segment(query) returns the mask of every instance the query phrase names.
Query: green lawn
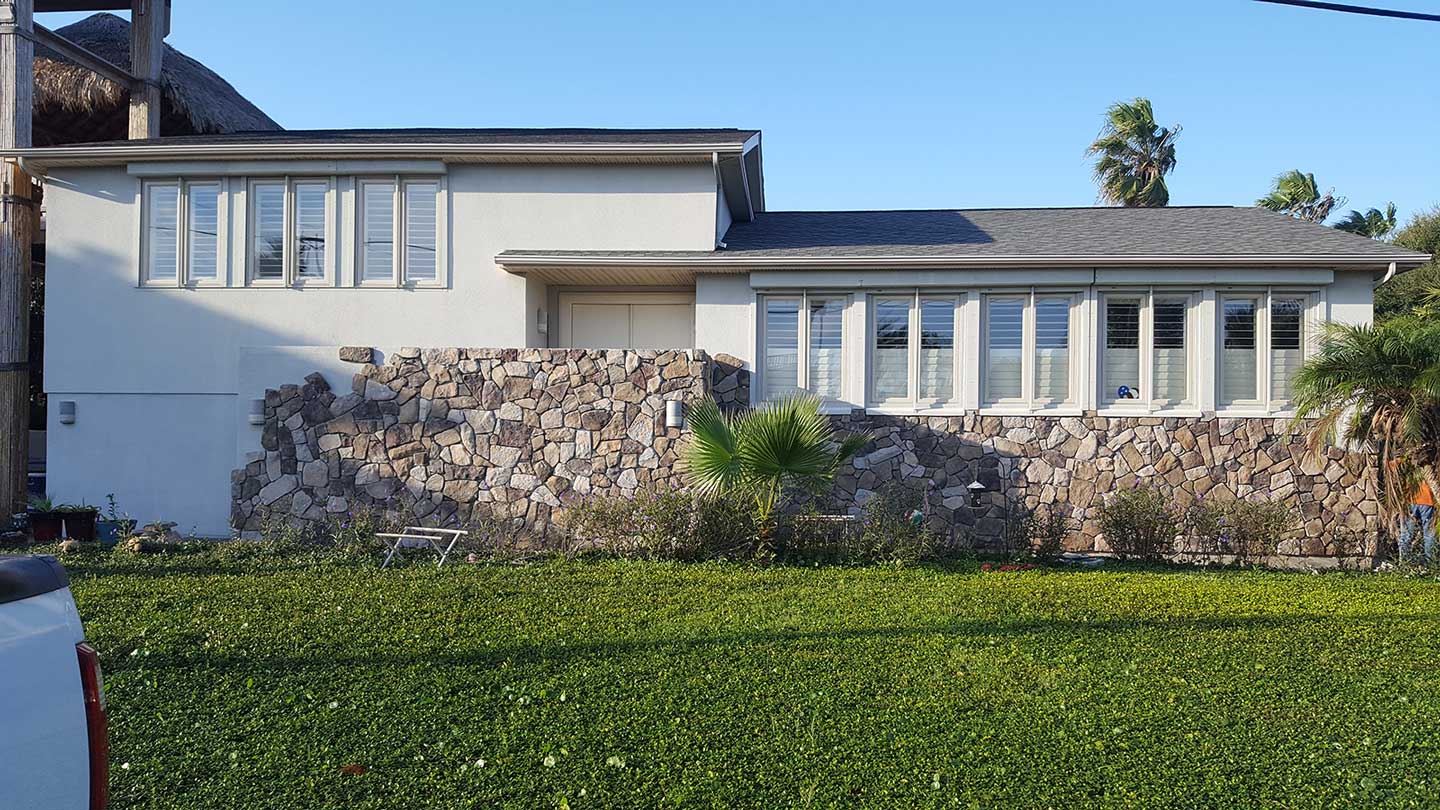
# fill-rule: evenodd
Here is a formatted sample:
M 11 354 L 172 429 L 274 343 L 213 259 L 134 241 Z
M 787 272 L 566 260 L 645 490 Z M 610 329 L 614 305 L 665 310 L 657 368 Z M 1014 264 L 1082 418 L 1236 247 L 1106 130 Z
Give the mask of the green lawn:
M 199 808 L 583 807 L 994 806 L 1436 806 L 1440 794 L 1440 583 L 1399 577 L 1150 571 L 1045 571 L 982 574 L 973 566 L 937 570 L 756 568 L 732 564 L 554 562 L 526 567 L 478 565 L 381 571 L 355 565 L 279 562 L 269 570 L 205 554 L 160 559 L 97 555 L 68 560 L 87 633 L 103 654 L 111 719 L 113 807 Z

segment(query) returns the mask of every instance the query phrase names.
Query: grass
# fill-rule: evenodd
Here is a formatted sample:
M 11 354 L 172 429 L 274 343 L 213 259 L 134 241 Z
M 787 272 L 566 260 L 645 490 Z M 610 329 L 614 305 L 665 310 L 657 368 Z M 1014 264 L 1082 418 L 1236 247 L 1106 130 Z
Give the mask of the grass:
M 523 567 L 468 565 L 391 569 L 300 560 L 236 561 L 211 553 L 139 558 L 96 553 L 67 559 L 88 636 L 102 652 L 112 721 L 112 807 L 245 808 L 808 806 L 938 807 L 1435 806 L 1440 793 L 1440 583 L 1402 577 L 1153 570 L 981 573 L 972 566 L 938 569 L 757 568 L 732 564 L 557 562 Z

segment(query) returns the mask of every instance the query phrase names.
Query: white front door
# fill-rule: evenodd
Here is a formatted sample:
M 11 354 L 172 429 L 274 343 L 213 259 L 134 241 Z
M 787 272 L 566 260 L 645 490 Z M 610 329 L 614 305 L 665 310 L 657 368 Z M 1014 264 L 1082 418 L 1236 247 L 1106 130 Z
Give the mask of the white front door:
M 563 293 L 559 296 L 558 333 L 552 345 L 559 348 L 671 349 L 693 348 L 694 344 L 694 296 L 688 293 Z

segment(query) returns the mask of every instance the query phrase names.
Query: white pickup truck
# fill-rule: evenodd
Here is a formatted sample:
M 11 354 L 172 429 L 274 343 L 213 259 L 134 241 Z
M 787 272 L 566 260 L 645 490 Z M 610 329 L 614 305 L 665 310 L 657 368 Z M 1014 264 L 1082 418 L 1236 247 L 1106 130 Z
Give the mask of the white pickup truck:
M 78 810 L 102 808 L 106 805 L 108 769 L 107 727 L 101 674 L 97 652 L 86 643 L 65 570 L 54 557 L 43 556 L 0 556 L 0 810 Z

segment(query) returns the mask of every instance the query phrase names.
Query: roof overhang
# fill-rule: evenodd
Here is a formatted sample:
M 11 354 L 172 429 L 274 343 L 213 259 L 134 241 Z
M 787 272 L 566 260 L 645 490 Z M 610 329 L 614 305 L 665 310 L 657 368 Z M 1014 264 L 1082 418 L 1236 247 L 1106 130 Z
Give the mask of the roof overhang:
M 63 167 L 125 164 L 155 161 L 338 159 L 442 159 L 453 162 L 680 163 L 742 162 L 750 143 L 674 144 L 562 144 L 505 143 L 483 144 L 449 143 L 299 143 L 295 142 L 224 144 L 188 143 L 181 144 L 116 142 L 103 144 L 0 150 L 0 158 L 20 158 L 40 172 Z
M 955 268 L 1067 268 L 1258 267 L 1323 268 L 1386 271 L 1392 263 L 1403 269 L 1417 267 L 1429 261 L 1429 255 L 1367 256 L 1311 254 L 1293 255 L 1262 254 L 1258 255 L 1005 255 L 971 256 L 840 256 L 815 257 L 734 255 L 721 251 L 688 255 L 635 253 L 617 254 L 506 251 L 496 256 L 496 262 L 510 272 L 529 273 L 545 268 L 571 267 L 606 268 L 684 268 L 693 273 L 737 273 L 764 270 Z

